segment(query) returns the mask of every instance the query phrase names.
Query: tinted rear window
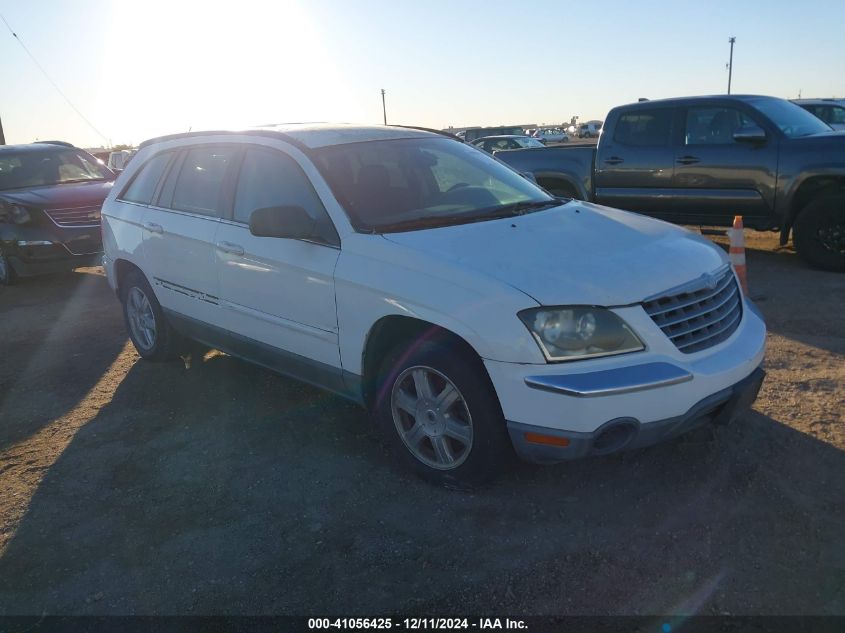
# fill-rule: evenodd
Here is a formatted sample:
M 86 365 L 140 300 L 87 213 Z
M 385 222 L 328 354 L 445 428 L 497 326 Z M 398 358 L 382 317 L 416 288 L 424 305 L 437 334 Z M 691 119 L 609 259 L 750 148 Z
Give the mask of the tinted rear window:
M 199 147 L 190 150 L 186 156 L 175 184 L 171 206 L 173 209 L 208 215 L 220 216 L 222 209 L 221 194 L 225 175 L 235 150 L 227 147 Z
M 626 113 L 621 115 L 616 125 L 614 140 L 624 145 L 637 146 L 664 146 L 670 143 L 671 137 L 672 109 L 638 110 Z

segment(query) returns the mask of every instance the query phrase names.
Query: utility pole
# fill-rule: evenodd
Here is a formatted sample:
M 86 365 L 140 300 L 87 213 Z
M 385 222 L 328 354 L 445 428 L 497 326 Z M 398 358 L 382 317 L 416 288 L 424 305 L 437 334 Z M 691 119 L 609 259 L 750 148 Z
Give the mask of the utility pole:
M 727 94 L 731 94 L 732 65 L 734 44 L 736 38 L 732 36 L 729 38 L 730 48 L 730 56 L 728 66 L 729 73 Z
M 385 89 L 381 89 L 381 93 L 383 108 L 383 115 L 384 125 L 387 125 L 386 115 L 385 94 Z
M 2 126 L 2 120 L 0 120 L 0 145 L 6 145 L 5 138 Z

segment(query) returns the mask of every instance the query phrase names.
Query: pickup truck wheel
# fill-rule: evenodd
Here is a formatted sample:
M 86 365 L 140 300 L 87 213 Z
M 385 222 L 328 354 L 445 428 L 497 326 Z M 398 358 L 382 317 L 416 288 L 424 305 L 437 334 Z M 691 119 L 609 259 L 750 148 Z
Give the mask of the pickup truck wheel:
M 480 362 L 435 342 L 425 342 L 412 347 L 400 346 L 388 355 L 381 368 L 379 396 L 374 408 L 376 420 L 400 463 L 428 481 L 454 488 L 468 488 L 482 483 L 501 471 L 513 453 L 498 399 Z
M 811 267 L 838 272 L 845 272 L 845 194 L 818 198 L 806 206 L 799 214 L 794 225 L 794 241 L 797 252 Z
M 173 360 L 179 356 L 180 337 L 170 325 L 146 278 L 138 271 L 130 271 L 121 283 L 121 296 L 124 318 L 129 336 L 140 356 L 146 360 L 155 361 Z
M 8 259 L 3 252 L 2 248 L 0 248 L 0 286 L 5 285 L 12 285 L 15 280 L 15 273 Z

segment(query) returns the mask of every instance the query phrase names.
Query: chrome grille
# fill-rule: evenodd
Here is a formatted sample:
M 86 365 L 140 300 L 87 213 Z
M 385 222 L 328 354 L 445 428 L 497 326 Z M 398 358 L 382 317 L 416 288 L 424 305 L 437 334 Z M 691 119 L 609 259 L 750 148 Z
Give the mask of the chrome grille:
M 732 271 L 729 267 L 719 271 L 708 280 L 700 280 L 689 285 L 688 288 L 645 301 L 642 305 L 651 318 L 680 350 L 685 353 L 694 353 L 714 346 L 730 337 L 739 325 L 742 314 L 742 298 Z
M 98 226 L 100 222 L 100 207 L 80 207 L 76 208 L 54 209 L 44 210 L 48 216 L 56 225 L 64 227 L 73 227 Z

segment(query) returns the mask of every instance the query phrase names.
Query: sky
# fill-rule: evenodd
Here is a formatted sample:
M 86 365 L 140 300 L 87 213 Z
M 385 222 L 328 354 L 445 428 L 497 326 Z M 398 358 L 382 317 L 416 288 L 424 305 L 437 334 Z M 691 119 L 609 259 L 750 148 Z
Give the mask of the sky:
M 84 119 L 60 95 L 0 21 L 0 116 L 8 144 L 58 138 L 85 147 L 138 143 L 156 135 L 192 130 L 234 128 L 282 122 L 325 121 L 376 124 L 382 123 L 381 88 L 385 88 L 388 123 L 434 127 L 568 122 L 573 115 L 584 121 L 603 118 L 610 107 L 644 98 L 724 93 L 727 88 L 728 37 L 736 36 L 732 91 L 788 97 L 845 97 L 845 2 L 806 0 L 798 4 L 781 0 L 688 1 L 444 0 L 227 0 L 0 0 L 0 13 Z

